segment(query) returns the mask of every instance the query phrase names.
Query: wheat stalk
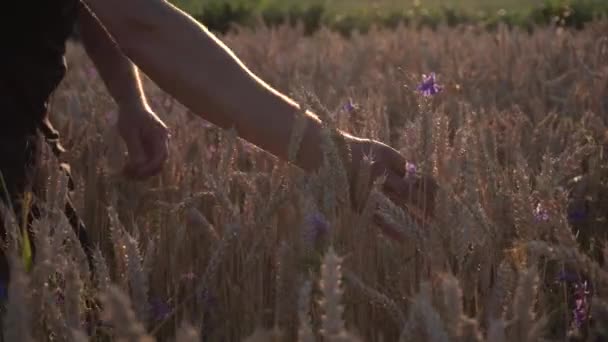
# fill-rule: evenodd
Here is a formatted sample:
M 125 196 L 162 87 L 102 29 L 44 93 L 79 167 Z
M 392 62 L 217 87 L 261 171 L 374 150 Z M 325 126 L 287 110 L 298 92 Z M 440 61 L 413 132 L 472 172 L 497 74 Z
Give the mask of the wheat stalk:
M 131 306 L 130 300 L 127 295 L 115 286 L 111 286 L 107 292 L 101 295 L 101 299 L 104 307 L 102 319 L 113 327 L 113 333 L 115 341 L 126 342 L 151 342 L 155 340 L 146 334 L 143 325 L 137 320 L 136 315 Z
M 29 287 L 30 280 L 24 269 L 21 259 L 11 252 L 9 258 L 11 273 L 11 277 L 8 288 L 9 298 L 6 307 L 6 314 L 3 320 L 3 336 L 6 341 L 22 341 L 27 342 L 34 341 L 31 331 L 31 316 L 30 307 L 31 309 Z
M 310 310 L 310 299 L 311 295 L 312 283 L 308 280 L 306 280 L 301 287 L 300 294 L 298 302 L 298 315 L 299 321 L 298 338 L 298 342 L 314 342 L 315 338 L 314 333 L 310 324 L 309 312 Z
M 200 335 L 191 325 L 184 323 L 180 326 L 180 327 L 177 333 L 175 342 L 196 342 L 201 341 L 201 339 Z
M 340 335 L 346 330 L 342 316 L 344 308 L 341 303 L 342 293 L 343 295 L 342 282 L 341 260 L 337 255 L 331 246 L 323 258 L 323 263 L 321 269 L 320 288 L 323 295 L 323 298 L 319 304 L 324 313 L 322 319 L 322 327 L 321 334 L 327 338 Z

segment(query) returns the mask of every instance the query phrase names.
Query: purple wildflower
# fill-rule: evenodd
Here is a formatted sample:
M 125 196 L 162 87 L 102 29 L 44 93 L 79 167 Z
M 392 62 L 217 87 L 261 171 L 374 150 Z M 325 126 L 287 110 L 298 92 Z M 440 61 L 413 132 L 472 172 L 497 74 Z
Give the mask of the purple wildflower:
M 352 100 L 353 99 L 349 99 L 347 103 L 343 106 L 343 110 L 349 113 L 351 113 L 359 108 L 358 107 Z
M 579 275 L 577 273 L 573 272 L 564 271 L 560 271 L 559 275 L 558 276 L 558 281 L 563 282 L 571 283 L 574 282 L 578 282 L 580 279 Z
M 306 219 L 306 223 L 304 229 L 304 240 L 306 245 L 313 248 L 328 234 L 329 230 L 329 225 L 326 219 L 321 213 L 316 212 L 309 215 Z
M 568 214 L 568 219 L 570 223 L 574 223 L 583 221 L 587 218 L 587 214 L 584 209 L 576 209 Z
M 200 304 L 204 307 L 208 309 L 213 308 L 218 302 L 218 298 L 207 288 L 203 288 L 197 295 L 197 299 Z
M 416 174 L 417 170 L 417 168 L 415 164 L 414 163 L 406 162 L 405 168 L 406 172 L 406 176 L 412 176 Z
M 150 305 L 152 313 L 153 320 L 155 321 L 159 321 L 163 320 L 168 317 L 171 313 L 172 310 L 169 304 L 165 301 L 159 298 L 155 298 L 151 300 Z
M 588 289 L 588 285 L 587 281 L 583 282 L 575 285 L 575 293 L 574 291 L 575 305 L 573 312 L 574 323 L 577 328 L 581 328 L 584 323 L 586 322 L 588 314 L 588 296 L 590 292 Z
M 429 75 L 424 74 L 423 77 L 422 83 L 417 87 L 417 90 L 424 96 L 430 96 L 434 95 L 438 93 L 442 90 L 442 86 L 436 83 L 436 75 L 434 72 Z
M 56 304 L 62 306 L 60 305 L 64 305 L 65 301 L 65 297 L 63 291 L 60 289 L 56 289 L 55 294 L 55 296 Z
M 586 309 L 586 303 L 585 299 L 578 299 L 576 300 L 575 301 L 575 309 L 573 310 L 574 322 L 577 328 L 581 328 L 584 323 L 586 319 L 587 314 Z
M 548 210 L 542 206 L 543 205 L 539 202 L 536 206 L 534 210 L 534 217 L 537 222 L 547 222 L 550 218 Z

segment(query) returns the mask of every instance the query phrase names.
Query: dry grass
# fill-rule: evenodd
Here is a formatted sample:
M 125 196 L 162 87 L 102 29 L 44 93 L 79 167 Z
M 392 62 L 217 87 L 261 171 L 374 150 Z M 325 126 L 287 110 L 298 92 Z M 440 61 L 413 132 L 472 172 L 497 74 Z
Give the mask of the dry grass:
M 356 214 L 345 204 L 339 175 L 332 166 L 310 177 L 193 116 L 150 83 L 146 85 L 154 109 L 172 127 L 171 158 L 162 175 L 144 183 L 130 183 L 116 175 L 123 160 L 124 147 L 110 124 L 115 108 L 81 48 L 71 45 L 68 58 L 72 67 L 53 103 L 53 120 L 61 130 L 76 179 L 75 202 L 102 253 L 96 253 L 97 275 L 89 282 L 78 246 L 72 244 L 65 222 L 50 211 L 36 240 L 44 254 L 30 273 L 18 272 L 12 285 L 4 335 L 59 340 L 125 341 L 168 340 L 245 341 L 356 341 L 512 341 L 563 340 L 572 327 L 573 285 L 555 281 L 562 268 L 585 275 L 593 286 L 588 302 L 597 324 L 588 331 L 592 336 L 608 325 L 605 306 L 597 305 L 608 286 L 608 270 L 603 266 L 601 249 L 605 224 L 603 147 L 608 111 L 608 25 L 604 21 L 577 33 L 545 28 L 530 35 L 517 31 L 478 32 L 467 28 L 417 32 L 404 27 L 394 32 L 376 32 L 346 40 L 327 31 L 306 39 L 293 29 L 242 31 L 223 38 L 251 68 L 272 85 L 308 102 L 317 113 L 324 110 L 307 95 L 314 94 L 337 126 L 356 134 L 388 142 L 440 182 L 436 220 L 421 228 L 376 192 L 369 200 L 384 203 L 384 213 L 410 234 L 404 245 L 385 239 L 371 222 L 369 209 Z M 422 74 L 435 71 L 445 91 L 425 101 L 414 90 Z M 340 108 L 351 99 L 358 107 L 349 113 Z M 580 182 L 569 186 L 567 180 L 582 174 Z M 572 213 L 578 213 L 577 224 L 567 222 Z M 548 214 L 538 220 L 536 208 Z M 566 190 L 574 189 L 570 202 Z

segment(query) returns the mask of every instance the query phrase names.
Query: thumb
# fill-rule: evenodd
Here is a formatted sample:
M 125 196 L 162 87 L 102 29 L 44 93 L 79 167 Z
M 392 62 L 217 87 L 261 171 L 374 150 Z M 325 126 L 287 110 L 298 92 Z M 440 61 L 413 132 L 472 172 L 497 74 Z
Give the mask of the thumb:
M 157 130 L 156 134 L 150 133 L 152 134 L 145 139 L 145 152 L 147 157 L 144 163 L 140 164 L 138 170 L 138 177 L 145 178 L 152 176 L 160 172 L 168 156 L 169 151 L 168 140 L 168 135 L 164 129 L 161 131 Z
M 127 161 L 123 170 L 124 175 L 131 178 L 136 177 L 136 176 L 141 165 L 146 162 L 146 158 L 145 149 L 138 133 L 137 130 L 131 130 L 122 134 L 123 139 L 127 147 L 128 154 L 127 157 Z

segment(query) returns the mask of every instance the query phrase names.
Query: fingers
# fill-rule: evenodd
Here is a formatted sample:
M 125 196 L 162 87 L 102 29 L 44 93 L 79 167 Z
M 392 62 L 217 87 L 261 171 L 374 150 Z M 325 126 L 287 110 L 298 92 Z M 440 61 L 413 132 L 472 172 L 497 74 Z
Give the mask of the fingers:
M 128 161 L 124 168 L 123 173 L 126 177 L 131 178 L 138 178 L 138 171 L 142 165 L 146 162 L 146 153 L 144 147 L 140 138 L 138 134 L 131 133 L 127 135 L 123 134 L 123 137 L 127 146 L 128 152 Z
M 427 184 L 427 180 L 421 177 L 400 177 L 395 172 L 387 171 L 385 175 L 385 180 L 383 184 L 383 192 L 387 198 L 397 206 L 403 209 L 416 224 L 422 227 L 432 218 L 434 206 L 434 196 L 435 186 L 432 182 Z M 397 242 L 403 243 L 406 239 L 406 227 L 400 227 L 395 225 L 399 223 L 392 220 L 386 220 L 381 213 L 380 208 L 376 208 L 372 218 L 374 224 L 379 227 L 383 235 Z
M 383 160 L 391 171 L 395 172 L 397 176 L 401 177 L 405 176 L 406 172 L 405 168 L 406 162 L 405 158 L 395 149 L 387 146 L 389 148 L 383 149 Z
M 161 137 L 152 138 L 149 144 L 147 144 L 148 148 L 146 150 L 148 158 L 147 162 L 141 166 L 139 175 L 143 178 L 151 177 L 159 173 L 164 165 L 169 153 L 168 146 L 168 135 L 164 131 L 158 135 L 161 135 Z
M 388 172 L 384 187 L 385 192 L 390 199 L 397 204 L 403 206 L 415 219 L 423 222 L 427 221 L 433 216 L 435 195 L 437 188 L 436 184 L 430 177 L 417 176 L 413 175 L 405 177 L 401 177 L 393 172 Z
M 151 132 L 141 133 L 141 135 L 137 135 L 129 148 L 129 161 L 125 167 L 124 172 L 125 176 L 132 179 L 146 179 L 159 173 L 168 157 L 168 135 L 165 129 L 152 129 Z

